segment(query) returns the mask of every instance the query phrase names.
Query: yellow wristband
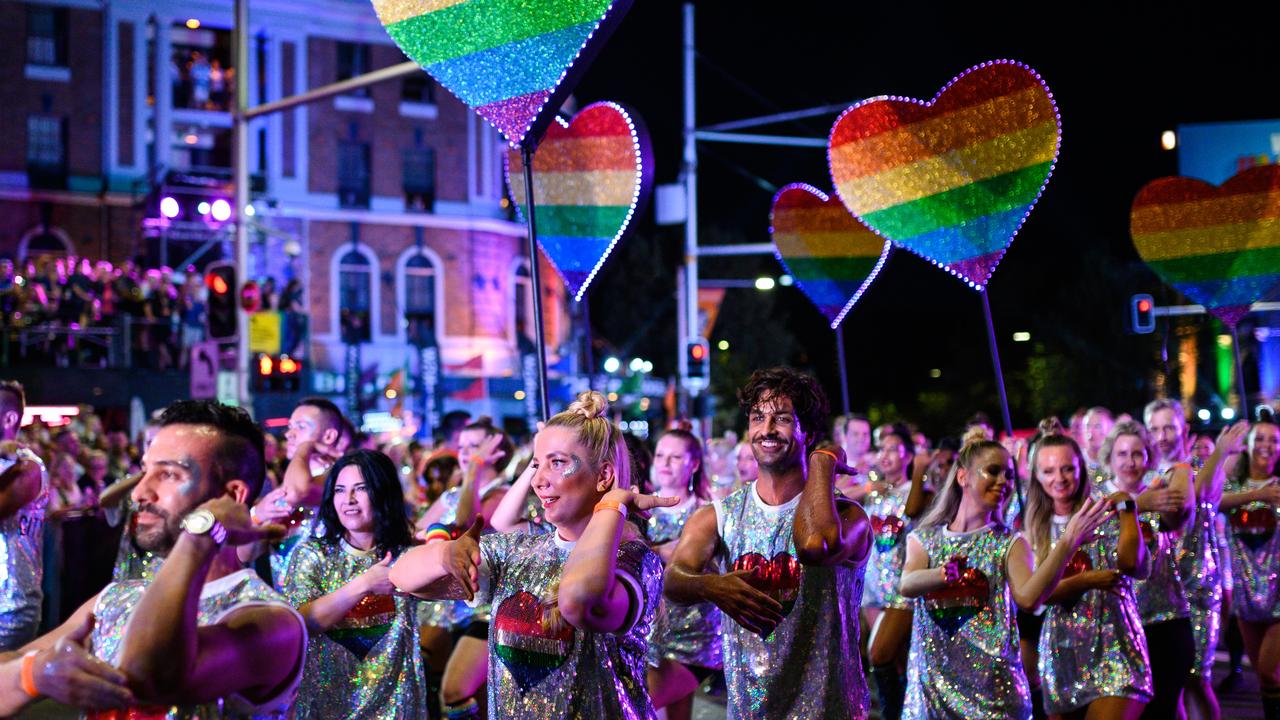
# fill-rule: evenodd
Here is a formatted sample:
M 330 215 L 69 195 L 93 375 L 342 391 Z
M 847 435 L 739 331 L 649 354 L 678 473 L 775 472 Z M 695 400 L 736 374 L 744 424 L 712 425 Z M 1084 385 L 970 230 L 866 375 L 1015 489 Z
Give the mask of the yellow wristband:
M 627 516 L 627 511 L 625 507 L 621 502 L 609 500 L 600 500 L 594 507 L 593 513 L 605 510 L 613 510 L 618 512 L 624 521 Z
M 40 693 L 35 685 L 34 678 L 34 664 L 37 651 L 32 650 L 23 656 L 20 675 L 20 683 L 23 690 L 26 694 L 32 698 L 36 698 L 40 697 Z

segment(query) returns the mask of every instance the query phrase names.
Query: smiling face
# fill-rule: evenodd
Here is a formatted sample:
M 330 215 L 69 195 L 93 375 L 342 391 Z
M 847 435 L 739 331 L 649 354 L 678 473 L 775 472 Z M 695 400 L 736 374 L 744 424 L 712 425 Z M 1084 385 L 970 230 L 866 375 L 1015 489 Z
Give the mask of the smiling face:
M 963 489 L 965 497 L 979 507 L 992 511 L 1001 507 L 1012 491 L 1014 479 L 1014 470 L 1009 454 L 1001 448 L 991 448 L 984 451 L 967 467 L 961 467 L 957 472 L 956 480 Z
M 886 433 L 881 436 L 881 443 L 876 456 L 876 467 L 889 479 L 900 479 L 905 473 L 906 465 L 909 459 L 906 447 L 898 435 L 890 433 Z
M 216 481 L 210 475 L 215 465 L 214 460 L 220 439 L 215 428 L 204 425 L 175 424 L 160 428 L 142 458 L 143 474 L 131 496 L 138 509 L 134 516 L 134 541 L 140 549 L 164 555 L 174 546 L 181 532 L 180 523 L 187 514 L 212 496 Z
M 1140 484 L 1142 477 L 1146 470 L 1149 462 L 1146 446 L 1138 435 L 1124 434 L 1117 437 L 1112 447 L 1108 465 L 1110 471 L 1117 485 L 1122 489 L 1130 490 L 1136 488 Z
M 536 469 L 531 486 L 544 510 L 547 521 L 559 528 L 575 527 L 586 523 L 591 517 L 594 506 L 612 485 L 612 474 L 610 468 L 594 469 L 589 464 L 586 450 L 579 442 L 575 430 L 566 427 L 552 426 L 539 431 L 535 438 L 532 463 Z
M 372 533 L 376 524 L 368 486 L 357 465 L 349 464 L 340 470 L 335 480 L 333 494 L 334 509 L 341 524 L 349 535 Z
M 1055 507 L 1072 505 L 1080 488 L 1080 472 L 1079 461 L 1071 447 L 1064 445 L 1040 447 L 1036 457 L 1035 477 L 1045 492 L 1054 502 Z
M 759 472 L 758 464 L 751 446 L 745 443 L 740 443 L 737 448 L 736 453 L 736 467 L 739 480 L 744 483 L 755 481 L 758 478 Z
M 458 440 L 458 459 L 461 466 L 465 468 L 472 461 L 472 456 L 476 454 L 481 445 L 488 436 L 487 432 L 481 428 L 465 429 L 459 433 Z
M 870 451 L 872 436 L 870 423 L 866 420 L 859 418 L 853 418 L 847 422 L 844 431 L 843 446 L 847 456 L 851 461 L 855 461 Z
M 807 435 L 801 427 L 791 399 L 785 396 L 770 394 L 765 396 L 749 411 L 747 432 L 754 455 L 760 468 L 776 473 L 783 471 L 801 462 L 806 445 Z
M 1248 447 L 1252 465 L 1263 473 L 1268 476 L 1274 472 L 1277 456 L 1277 442 L 1280 437 L 1280 427 L 1270 423 L 1257 423 L 1251 429 L 1248 440 Z
M 1113 425 L 1113 419 L 1105 413 L 1097 412 L 1090 412 L 1085 416 L 1083 432 L 1084 436 L 1084 448 L 1090 458 L 1096 458 L 1106 437 Z
M 659 494 L 666 496 L 684 497 L 689 494 L 691 486 L 691 478 L 699 466 L 686 440 L 675 435 L 665 435 L 659 439 L 655 449 L 651 473 Z
M 1161 408 L 1153 413 L 1147 428 L 1154 442 L 1160 459 L 1166 461 L 1178 461 L 1184 457 L 1185 423 L 1184 419 L 1170 408 Z

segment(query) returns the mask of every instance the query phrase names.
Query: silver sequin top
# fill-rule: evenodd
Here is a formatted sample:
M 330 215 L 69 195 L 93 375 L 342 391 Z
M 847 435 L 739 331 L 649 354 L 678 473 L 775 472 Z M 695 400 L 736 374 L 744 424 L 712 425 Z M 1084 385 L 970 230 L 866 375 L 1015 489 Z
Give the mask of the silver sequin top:
M 900 595 L 898 588 L 905 556 L 905 543 L 911 524 L 905 516 L 905 506 L 910 487 L 910 483 L 903 483 L 885 492 L 873 491 L 864 497 L 862 503 L 871 527 L 873 543 L 866 567 L 862 604 L 870 607 L 906 609 L 910 607 L 909 601 Z
M 915 599 L 905 704 L 902 717 L 909 720 L 1025 720 L 1031 716 L 1029 685 L 1021 662 L 1015 616 L 1016 609 L 1008 582 L 1007 556 L 1018 535 L 1004 525 L 990 525 L 973 531 L 956 533 L 939 526 L 912 531 L 928 556 L 931 569 L 956 559 L 961 562 L 961 582 Z
M 35 637 L 40 621 L 43 596 L 41 586 L 43 574 L 43 534 L 46 510 L 49 500 L 49 484 L 47 473 L 41 460 L 27 448 L 20 448 L 16 456 L 20 460 L 34 462 L 40 467 L 41 488 L 36 497 L 11 515 L 0 520 L 0 651 L 16 650 Z M 14 465 L 6 463 L 0 472 L 6 471 Z
M 669 659 L 686 665 L 714 669 L 721 668 L 722 643 L 720 639 L 722 616 L 713 603 L 699 603 L 687 605 L 672 602 L 664 598 L 661 602 L 650 639 L 649 664 L 656 666 L 661 659 Z M 647 528 L 648 538 L 653 546 L 677 540 L 684 526 L 699 506 L 694 496 L 690 496 L 688 502 L 672 508 L 659 507 L 651 510 Z
M 494 610 L 489 633 L 488 693 L 490 717 L 496 720 L 594 720 L 598 718 L 650 720 L 656 717 L 646 687 L 647 640 L 660 598 L 662 569 L 660 559 L 642 540 L 623 542 L 617 553 L 617 576 L 633 599 L 632 611 L 618 633 L 597 633 L 564 625 L 557 628 L 545 628 L 543 597 L 559 580 L 573 545 L 553 534 L 502 533 L 481 537 L 481 587 L 475 602 L 490 603 Z
M 416 618 L 417 599 L 405 596 L 373 595 L 363 598 L 338 623 L 326 631 L 309 637 L 306 666 L 293 716 L 299 719 L 358 718 L 369 720 L 389 720 L 427 717 L 427 689 Z M 296 607 L 336 591 L 380 561 L 384 553 L 359 550 L 341 539 L 334 543 L 312 538 L 298 546 L 293 552 L 284 582 L 286 598 Z
M 1280 523 L 1280 509 L 1261 502 L 1253 502 L 1231 509 L 1225 513 L 1227 519 L 1226 536 L 1231 565 L 1233 586 L 1231 609 L 1241 620 L 1270 623 L 1280 620 L 1280 546 L 1280 534 L 1277 530 Z M 1244 485 L 1235 484 L 1226 491 L 1234 493 L 1257 489 L 1267 484 L 1271 480 L 1250 480 Z
M 1092 589 L 1074 599 L 1048 607 L 1039 641 L 1039 667 L 1046 711 L 1052 714 L 1065 714 L 1104 697 L 1125 697 L 1148 702 L 1152 697 L 1153 689 L 1144 633 L 1131 579 L 1122 575 L 1116 586 L 1110 590 Z M 1121 520 L 1113 516 L 1080 545 L 1063 574 L 1063 580 L 1084 571 L 1117 568 Z M 1055 516 L 1050 537 L 1057 543 L 1070 516 Z
M 724 667 L 728 693 L 727 714 L 729 719 L 790 720 L 866 718 L 869 711 L 869 695 L 861 664 L 859 645 L 859 602 L 862 595 L 865 559 L 833 567 L 802 566 L 796 557 L 792 532 L 799 495 L 780 506 L 767 505 L 757 492 L 757 482 L 751 482 L 715 504 L 720 545 L 715 558 L 723 571 L 756 569 L 757 587 L 782 603 L 784 618 L 771 635 L 762 639 L 728 618 L 723 621 Z
M 197 622 L 201 626 L 215 625 L 232 612 L 245 607 L 267 605 L 285 608 L 296 618 L 306 636 L 305 623 L 292 607 L 274 590 L 248 568 L 205 584 L 200 597 Z M 294 678 L 287 688 L 275 697 L 257 705 L 240 696 L 231 696 L 211 703 L 168 707 L 139 707 L 130 709 L 127 716 L 159 720 L 211 720 L 215 718 L 268 718 L 277 720 L 286 717 L 290 706 L 294 701 L 303 672 L 303 662 L 298 662 Z M 129 621 L 148 584 L 142 579 L 111 583 L 101 592 L 94 609 L 95 621 L 91 639 L 93 654 L 109 664 L 117 666 L 122 643 Z M 100 717 L 109 718 L 119 717 L 106 711 Z
M 1159 512 L 1142 512 L 1138 515 L 1144 541 L 1151 559 L 1151 571 L 1147 579 L 1134 581 L 1135 591 L 1143 626 L 1171 620 L 1190 617 L 1190 607 L 1179 570 L 1178 557 L 1182 532 L 1163 530 Z M 1160 475 L 1150 472 L 1143 484 L 1143 488 L 1130 494 L 1135 497 L 1146 489 Z M 1119 490 L 1111 481 L 1098 490 L 1098 494 L 1105 497 Z

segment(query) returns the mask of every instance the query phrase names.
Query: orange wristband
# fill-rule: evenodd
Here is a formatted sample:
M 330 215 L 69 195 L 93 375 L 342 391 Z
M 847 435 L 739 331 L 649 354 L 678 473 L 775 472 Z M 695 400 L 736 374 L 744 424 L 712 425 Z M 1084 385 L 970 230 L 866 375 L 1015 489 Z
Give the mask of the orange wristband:
M 31 651 L 23 656 L 20 675 L 20 683 L 24 692 L 32 698 L 36 698 L 40 697 L 40 693 L 35 685 L 34 678 L 34 664 L 37 651 Z
M 622 517 L 625 520 L 627 516 L 627 511 L 623 504 L 617 501 L 605 500 L 600 500 L 594 507 L 593 513 L 602 511 L 603 510 L 613 510 L 618 512 Z
M 839 457 L 832 451 L 824 449 L 817 449 L 812 451 L 811 455 L 816 454 L 822 454 L 826 455 L 830 457 L 839 465 Z

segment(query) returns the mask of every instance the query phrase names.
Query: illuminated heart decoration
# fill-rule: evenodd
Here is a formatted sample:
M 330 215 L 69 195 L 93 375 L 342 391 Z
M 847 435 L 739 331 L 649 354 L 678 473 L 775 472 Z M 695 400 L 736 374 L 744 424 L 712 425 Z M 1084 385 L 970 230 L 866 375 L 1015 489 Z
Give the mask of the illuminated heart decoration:
M 960 579 L 957 583 L 925 595 L 925 604 L 932 619 L 949 637 L 953 637 L 969 620 L 987 608 L 990 591 L 989 580 L 983 572 L 976 568 L 969 567 L 967 558 L 959 557 L 954 559 L 958 563 L 961 573 Z
M 931 102 L 887 95 L 854 104 L 835 122 L 828 142 L 828 159 L 835 189 L 846 207 L 878 234 L 934 263 L 981 291 L 1047 185 L 1060 147 L 1060 120 L 1049 88 L 1032 68 L 1011 60 L 997 60 L 973 67 L 949 82 Z
M 559 631 L 548 631 L 543 628 L 544 605 L 532 594 L 521 590 L 502 601 L 493 616 L 492 632 L 496 632 L 494 646 L 495 653 L 514 679 L 521 693 L 527 692 L 564 664 L 572 652 L 574 643 L 574 629 L 565 623 Z
M 533 157 L 533 177 L 538 243 L 577 300 L 582 300 L 588 286 L 619 241 L 633 228 L 633 220 L 647 201 L 651 188 L 653 163 L 649 139 L 642 123 L 617 103 L 601 102 L 588 105 L 568 123 L 557 116 Z M 522 217 L 528 212 L 521 153 L 513 150 L 507 155 L 507 180 L 511 195 Z
M 884 517 L 870 516 L 870 522 L 876 550 L 882 553 L 894 549 L 905 524 L 903 519 L 894 515 Z
M 369 653 L 386 635 L 394 622 L 396 611 L 394 598 L 389 595 L 371 595 L 364 598 L 349 611 L 338 624 L 325 633 L 332 640 L 345 648 L 361 660 L 365 659 Z
M 1234 510 L 1228 516 L 1233 535 L 1255 552 L 1269 541 L 1275 533 L 1277 524 L 1275 510 L 1268 506 L 1250 508 L 1246 506 Z
M 1061 578 L 1065 579 L 1093 569 L 1091 558 L 1084 549 L 1077 549 L 1065 567 Z M 1065 609 L 1069 612 L 1073 611 L 1078 602 L 1084 596 L 1078 595 L 1068 599 L 1062 603 Z
M 851 216 L 840 202 L 810 185 L 798 183 L 785 186 L 774 196 L 770 219 L 770 230 L 778 258 L 788 273 L 835 329 L 870 285 L 886 262 L 892 245 Z
M 590 62 L 630 8 L 633 0 L 372 0 L 382 25 L 403 52 L 458 98 L 502 133 L 513 146 L 535 148 L 541 135 Z
M 1272 298 L 1280 291 L 1280 166 L 1267 165 L 1246 169 L 1218 187 L 1197 179 L 1180 176 L 1160 178 L 1144 186 L 1135 198 L 1131 212 L 1131 232 L 1138 254 L 1161 279 L 1233 328 L 1247 312 L 1252 303 Z
M 797 559 L 788 553 L 779 551 L 771 560 L 767 560 L 760 554 L 752 552 L 741 555 L 733 564 L 733 571 L 749 570 L 753 572 L 748 581 L 752 586 L 777 600 L 782 606 L 782 613 L 784 617 L 791 612 L 798 596 L 803 574 L 803 567 Z

